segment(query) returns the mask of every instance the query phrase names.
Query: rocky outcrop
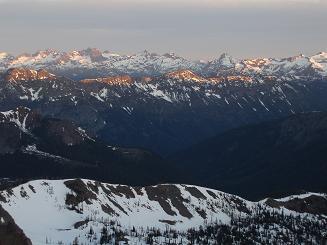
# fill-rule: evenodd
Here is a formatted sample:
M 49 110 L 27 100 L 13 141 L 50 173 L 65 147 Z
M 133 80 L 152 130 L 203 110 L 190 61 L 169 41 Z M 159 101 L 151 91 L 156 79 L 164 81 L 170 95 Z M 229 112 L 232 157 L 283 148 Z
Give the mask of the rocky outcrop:
M 287 200 L 277 200 L 270 198 L 269 198 L 264 202 L 268 205 L 274 208 L 281 208 L 283 207 L 289 210 L 291 210 L 300 213 L 307 213 L 319 215 L 327 215 L 327 196 L 325 195 L 319 195 L 312 193 L 314 194 L 304 195 L 304 197 L 299 196 L 291 197 Z
M 193 71 L 189 70 L 179 70 L 177 71 L 176 71 L 168 73 L 165 75 L 167 78 L 176 79 L 188 81 L 205 82 L 206 80 L 206 79 L 194 73 Z
M 0 245 L 32 245 L 32 243 L 29 238 L 27 238 L 23 231 L 18 227 L 13 219 L 0 205 Z
M 33 70 L 21 68 L 12 68 L 8 70 L 7 71 L 4 76 L 4 80 L 8 82 L 17 81 L 25 81 L 44 80 L 55 79 L 55 75 L 54 75 L 43 69 L 37 70 Z

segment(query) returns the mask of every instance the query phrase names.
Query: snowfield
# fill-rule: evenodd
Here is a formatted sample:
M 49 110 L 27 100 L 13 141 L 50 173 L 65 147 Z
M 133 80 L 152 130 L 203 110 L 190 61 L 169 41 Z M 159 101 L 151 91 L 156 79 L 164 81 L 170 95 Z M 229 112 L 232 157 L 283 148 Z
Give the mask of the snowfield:
M 252 214 L 260 203 L 247 201 L 239 197 L 214 190 L 190 185 L 174 185 L 168 184 L 149 187 L 132 187 L 120 185 L 107 184 L 94 181 L 76 179 L 78 180 L 37 180 L 26 183 L 12 189 L 0 192 L 1 205 L 14 219 L 17 225 L 22 228 L 26 235 L 37 245 L 62 243 L 70 245 L 75 238 L 85 244 L 89 244 L 89 234 L 91 229 L 94 233 L 100 234 L 105 224 L 116 223 L 121 230 L 130 231 L 133 227 L 139 231 L 151 228 L 157 228 L 161 230 L 173 229 L 184 232 L 191 228 L 197 228 L 213 223 L 230 224 L 232 216 L 246 217 Z M 284 213 L 296 213 L 282 207 Z M 315 195 L 313 192 L 305 196 Z M 266 205 L 262 201 L 260 205 Z

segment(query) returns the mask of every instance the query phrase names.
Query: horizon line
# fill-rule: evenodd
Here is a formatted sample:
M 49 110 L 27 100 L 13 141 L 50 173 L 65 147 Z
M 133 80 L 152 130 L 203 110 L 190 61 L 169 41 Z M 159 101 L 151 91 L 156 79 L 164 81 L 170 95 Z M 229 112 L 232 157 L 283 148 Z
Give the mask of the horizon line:
M 132 53 L 121 53 L 112 51 L 108 49 L 104 49 L 95 47 L 86 47 L 88 48 L 76 49 L 58 49 L 52 48 L 38 49 L 34 51 L 30 52 L 20 52 L 16 54 L 9 52 L 0 49 L 0 54 L 6 54 L 14 57 L 15 58 L 22 56 L 27 55 L 33 56 L 41 52 L 49 52 L 68 53 L 85 51 L 90 50 L 97 50 L 103 53 L 107 52 L 110 54 L 120 56 L 133 56 L 144 53 L 148 53 L 151 55 L 161 55 L 159 56 L 168 55 L 172 55 L 189 60 L 198 61 L 207 61 L 211 60 L 202 58 L 198 59 L 189 58 L 185 58 L 185 56 L 180 55 L 174 51 L 168 51 L 163 53 L 154 51 L 148 49 L 144 49 L 140 51 L 136 51 Z M 238 60 L 259 59 L 269 58 L 276 59 L 280 59 L 287 58 L 296 57 L 300 56 L 309 57 L 321 54 L 327 53 L 327 49 L 316 52 L 312 52 L 311 54 L 298 53 L 276 57 L 277 56 L 264 56 L 242 57 L 235 56 L 228 52 L 221 52 L 212 57 L 217 57 L 213 59 L 223 56 L 221 55 L 226 55 Z M 212 52 L 215 53 L 217 52 Z

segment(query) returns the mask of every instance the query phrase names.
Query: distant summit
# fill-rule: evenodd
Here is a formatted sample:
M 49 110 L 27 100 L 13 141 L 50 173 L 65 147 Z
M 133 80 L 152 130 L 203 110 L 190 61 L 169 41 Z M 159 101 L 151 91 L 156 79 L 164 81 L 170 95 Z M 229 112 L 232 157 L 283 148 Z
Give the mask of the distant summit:
M 41 69 L 46 69 L 53 73 L 67 76 L 76 79 L 82 79 L 92 77 L 101 77 L 127 75 L 142 77 L 147 76 L 162 75 L 171 72 L 181 70 L 189 70 L 205 77 L 245 75 L 250 76 L 281 76 L 293 79 L 296 77 L 327 77 L 327 52 L 321 52 L 312 56 L 306 56 L 302 54 L 297 56 L 282 58 L 265 58 L 243 59 L 237 59 L 226 53 L 224 53 L 217 58 L 209 61 L 195 61 L 186 59 L 173 53 L 167 53 L 162 55 L 145 50 L 139 53 L 131 55 L 121 55 L 113 53 L 109 51 L 104 51 L 94 48 L 88 48 L 84 50 L 76 50 L 68 52 L 62 52 L 49 49 L 37 52 L 33 54 L 23 54 L 18 56 L 14 56 L 4 52 L 0 53 L 0 70 L 6 70 L 10 68 L 24 68 L 36 70 Z
M 204 78 L 199 76 L 190 70 L 179 70 L 177 71 L 171 72 L 167 74 L 166 75 L 167 78 L 179 79 L 180 80 L 193 81 L 202 82 L 206 80 Z

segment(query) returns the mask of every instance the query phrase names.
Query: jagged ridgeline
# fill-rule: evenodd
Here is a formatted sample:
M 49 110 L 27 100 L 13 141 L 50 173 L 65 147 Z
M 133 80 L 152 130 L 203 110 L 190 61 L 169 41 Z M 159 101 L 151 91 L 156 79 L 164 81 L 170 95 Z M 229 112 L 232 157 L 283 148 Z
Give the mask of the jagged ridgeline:
M 165 156 L 176 152 L 229 129 L 249 124 L 281 118 L 295 113 L 315 111 L 325 111 L 327 106 L 326 59 L 325 52 L 311 57 L 301 56 L 277 60 L 272 59 L 236 60 L 226 55 L 206 64 L 193 63 L 173 55 L 159 55 L 144 53 L 133 56 L 115 56 L 91 50 L 66 54 L 50 51 L 42 52 L 21 59 L 3 55 L 2 67 L 3 73 L 0 83 L 0 111 L 7 111 L 20 106 L 38 110 L 42 115 L 72 121 L 106 142 L 127 147 L 140 147 L 148 149 Z M 95 74 L 73 75 L 79 73 L 71 68 Z M 157 68 L 157 72 L 150 70 Z M 30 70 L 25 67 L 34 68 Z
M 0 52 L 0 245 L 27 244 L 120 244 L 124 243 L 137 244 L 324 244 L 326 240 L 326 195 L 317 192 L 326 192 L 327 132 L 327 54 L 323 52 L 309 57 L 303 55 L 281 59 L 267 58 L 239 60 L 225 54 L 217 59 L 207 62 L 190 61 L 174 54 L 157 55 L 146 51 L 135 55 L 119 55 L 92 49 L 71 52 L 41 51 L 31 55 L 14 56 Z M 224 192 L 234 193 L 255 201 L 250 201 Z M 279 199 L 265 197 L 290 196 Z M 293 196 L 288 195 L 295 192 L 303 194 Z M 186 183 L 190 184 L 165 184 L 161 183 Z
M 228 75 L 241 75 L 257 76 L 257 75 L 286 77 L 303 76 L 326 76 L 326 61 L 327 53 L 321 52 L 312 56 L 308 56 L 300 55 L 292 57 L 282 58 L 266 58 L 240 59 L 234 58 L 227 54 L 223 54 L 218 58 L 207 62 L 203 61 L 194 61 L 186 59 L 173 53 L 167 53 L 162 55 L 146 51 L 132 55 L 123 55 L 115 54 L 109 51 L 103 51 L 96 49 L 88 48 L 90 49 L 68 52 L 62 52 L 54 50 L 48 50 L 40 51 L 34 54 L 23 54 L 18 56 L 14 56 L 4 52 L 0 54 L 0 69 L 4 70 L 15 67 L 23 67 L 31 69 L 38 69 L 45 68 L 57 74 L 64 75 L 68 75 L 77 79 L 113 75 L 119 75 L 124 74 L 142 76 L 146 76 L 161 75 L 165 73 L 180 70 L 187 69 L 205 76 Z

